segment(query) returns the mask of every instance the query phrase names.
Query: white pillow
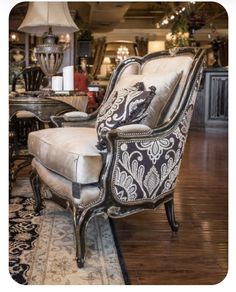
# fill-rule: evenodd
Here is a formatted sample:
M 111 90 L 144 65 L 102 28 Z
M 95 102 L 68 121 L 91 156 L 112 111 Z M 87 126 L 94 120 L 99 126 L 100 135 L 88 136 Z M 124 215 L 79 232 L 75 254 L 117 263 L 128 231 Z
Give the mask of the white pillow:
M 156 86 L 156 94 L 153 98 L 147 110 L 147 117 L 141 122 L 151 128 L 155 128 L 157 126 L 160 119 L 161 115 L 164 110 L 166 105 L 170 105 L 174 100 L 174 94 L 182 76 L 182 71 L 180 72 L 172 72 L 163 74 L 157 73 L 159 74 L 132 75 L 125 76 L 120 78 L 115 87 L 114 90 L 115 91 L 131 86 L 138 82 L 143 82 L 147 90 L 151 86 Z

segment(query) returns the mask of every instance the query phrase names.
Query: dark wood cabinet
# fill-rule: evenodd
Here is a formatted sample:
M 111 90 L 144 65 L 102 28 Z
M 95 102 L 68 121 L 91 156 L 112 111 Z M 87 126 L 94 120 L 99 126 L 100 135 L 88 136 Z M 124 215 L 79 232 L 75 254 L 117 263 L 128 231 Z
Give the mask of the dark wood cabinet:
M 203 82 L 197 97 L 196 104 L 193 115 L 191 127 L 194 128 L 227 128 L 228 124 L 228 68 L 208 68 L 204 70 Z

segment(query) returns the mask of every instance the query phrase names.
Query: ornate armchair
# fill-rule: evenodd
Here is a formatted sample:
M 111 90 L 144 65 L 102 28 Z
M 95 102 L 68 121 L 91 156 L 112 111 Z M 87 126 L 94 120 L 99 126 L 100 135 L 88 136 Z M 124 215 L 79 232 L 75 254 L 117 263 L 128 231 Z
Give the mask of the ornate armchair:
M 78 267 L 83 267 L 85 256 L 85 237 L 86 227 L 91 217 L 103 213 L 112 218 L 117 218 L 129 215 L 147 209 L 154 209 L 164 202 L 169 225 L 175 233 L 178 229 L 178 224 L 175 219 L 174 212 L 173 198 L 176 181 L 180 166 L 194 105 L 201 76 L 204 58 L 204 50 L 192 48 L 181 48 L 174 57 L 167 51 L 153 53 L 142 57 L 131 57 L 119 65 L 113 74 L 103 102 L 96 113 L 88 114 L 67 114 L 63 117 L 52 117 L 52 121 L 59 127 L 30 133 L 28 143 L 30 153 L 35 157 L 32 162 L 31 182 L 36 201 L 35 210 L 38 214 L 42 208 L 41 186 L 47 187 L 50 191 L 50 198 L 72 211 L 74 225 L 76 237 L 76 256 Z M 96 127 L 88 127 L 90 122 L 96 119 Z

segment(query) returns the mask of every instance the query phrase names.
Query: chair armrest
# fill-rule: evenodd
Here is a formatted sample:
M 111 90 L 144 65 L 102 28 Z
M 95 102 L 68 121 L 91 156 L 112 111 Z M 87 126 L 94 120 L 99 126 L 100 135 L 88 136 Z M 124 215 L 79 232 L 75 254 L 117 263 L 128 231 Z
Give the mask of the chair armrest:
M 97 111 L 94 112 L 90 114 L 85 113 L 85 112 L 74 111 L 72 112 L 68 112 L 61 116 L 51 116 L 50 118 L 53 124 L 57 127 L 95 127 L 95 124 L 97 115 Z
M 63 115 L 63 119 L 66 121 L 71 122 L 75 122 L 87 120 L 88 116 L 88 114 L 84 112 L 77 111 L 74 111 L 66 113 Z
M 126 125 L 118 127 L 116 130 L 119 134 L 119 136 L 126 135 L 127 133 L 127 135 L 131 134 L 137 136 L 135 135 L 144 134 L 151 134 L 152 130 L 151 128 L 145 125 L 139 124 L 129 124 L 131 125 Z

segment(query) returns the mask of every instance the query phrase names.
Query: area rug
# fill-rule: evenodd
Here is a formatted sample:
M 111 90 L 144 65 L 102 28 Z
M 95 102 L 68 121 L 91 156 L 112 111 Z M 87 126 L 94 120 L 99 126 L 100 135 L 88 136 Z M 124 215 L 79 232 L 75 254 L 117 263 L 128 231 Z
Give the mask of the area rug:
M 75 259 L 75 241 L 72 220 L 70 213 L 51 201 L 46 200 L 46 207 L 41 216 L 34 216 L 33 205 L 32 191 L 28 180 L 23 179 L 17 181 L 13 189 L 9 207 L 9 270 L 12 277 L 15 281 L 21 284 L 38 285 L 48 285 L 52 284 L 61 285 L 74 285 L 79 284 L 84 285 L 95 284 L 114 285 L 125 284 L 123 273 L 120 263 L 111 228 L 109 221 L 101 217 L 93 218 L 88 225 L 86 241 L 87 250 L 85 264 L 84 268 L 78 269 Z

